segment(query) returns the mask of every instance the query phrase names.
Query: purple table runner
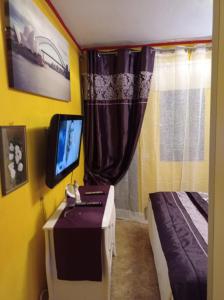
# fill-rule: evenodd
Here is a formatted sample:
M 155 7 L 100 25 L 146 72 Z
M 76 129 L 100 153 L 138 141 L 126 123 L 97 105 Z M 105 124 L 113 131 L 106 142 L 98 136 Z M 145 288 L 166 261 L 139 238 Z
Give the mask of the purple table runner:
M 83 207 L 65 208 L 61 214 L 54 228 L 54 242 L 56 266 L 58 279 L 65 280 L 81 280 L 102 281 L 102 261 L 101 252 L 102 230 L 102 221 L 109 190 L 110 186 L 86 186 L 79 189 L 82 201 L 88 202 L 95 201 L 102 201 L 103 206 L 99 207 Z M 87 191 L 100 191 L 98 190 L 106 192 L 102 195 L 83 195 Z

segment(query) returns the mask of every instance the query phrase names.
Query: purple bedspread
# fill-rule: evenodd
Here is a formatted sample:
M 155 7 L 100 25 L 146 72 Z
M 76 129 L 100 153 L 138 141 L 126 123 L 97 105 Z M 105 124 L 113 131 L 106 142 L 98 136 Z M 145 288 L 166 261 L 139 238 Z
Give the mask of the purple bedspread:
M 54 238 L 55 254 L 57 273 L 58 279 L 65 280 L 81 280 L 102 281 L 102 260 L 101 256 L 102 222 L 105 207 L 109 190 L 109 186 L 86 186 L 79 189 L 82 201 L 102 201 L 104 206 L 98 207 L 75 207 L 71 209 L 67 208 L 62 212 L 54 228 Z M 106 192 L 102 195 L 94 195 L 90 196 L 84 195 L 84 192 L 89 191 L 100 191 L 98 190 Z
M 150 194 L 150 197 L 161 244 L 167 263 L 172 292 L 175 300 L 206 300 L 207 296 L 207 242 L 208 226 L 207 222 L 208 218 L 208 202 L 203 198 L 204 194 L 188 192 L 161 192 Z

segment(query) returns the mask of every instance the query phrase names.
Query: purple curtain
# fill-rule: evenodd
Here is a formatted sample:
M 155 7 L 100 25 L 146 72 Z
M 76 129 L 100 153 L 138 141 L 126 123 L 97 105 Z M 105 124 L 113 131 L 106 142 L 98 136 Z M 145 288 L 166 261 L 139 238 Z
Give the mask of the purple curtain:
M 102 53 L 95 51 L 86 52 L 85 69 L 82 74 L 83 83 L 84 105 L 84 115 L 85 119 L 84 134 L 85 168 L 84 180 L 86 184 L 116 184 L 124 175 L 128 169 L 136 148 L 137 143 L 141 128 L 148 97 L 153 69 L 155 52 L 151 47 L 144 47 L 141 52 L 134 52 L 127 49 L 118 50 L 116 53 Z

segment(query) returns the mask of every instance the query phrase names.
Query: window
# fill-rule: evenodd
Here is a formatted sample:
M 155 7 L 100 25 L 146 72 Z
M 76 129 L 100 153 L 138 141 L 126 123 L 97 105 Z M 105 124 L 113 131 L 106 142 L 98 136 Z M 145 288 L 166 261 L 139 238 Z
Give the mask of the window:
M 169 90 L 160 92 L 160 161 L 197 161 L 204 160 L 204 128 L 205 106 L 205 97 L 203 89 L 190 89 L 186 90 Z

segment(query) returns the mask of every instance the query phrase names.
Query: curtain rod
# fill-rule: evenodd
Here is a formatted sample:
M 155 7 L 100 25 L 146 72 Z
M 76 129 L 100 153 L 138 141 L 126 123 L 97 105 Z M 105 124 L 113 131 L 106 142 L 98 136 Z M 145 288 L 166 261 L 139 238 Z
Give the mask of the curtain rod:
M 179 45 L 177 47 L 167 48 L 153 47 L 153 50 L 156 52 L 171 52 L 176 50 L 176 48 L 182 49 L 180 48 L 187 49 L 193 51 L 197 49 L 193 46 L 189 46 Z M 107 55 L 112 54 L 116 55 L 118 52 L 117 50 L 113 50 L 109 51 L 99 50 L 100 52 L 100 54 Z M 136 50 L 131 49 L 129 50 L 132 54 L 134 52 L 138 52 L 142 51 L 140 49 Z M 212 45 L 204 45 L 203 47 L 207 48 L 208 49 L 212 49 Z M 201 45 L 200 45 L 201 47 L 203 46 Z M 198 47 L 197 48 L 198 50 Z
M 212 39 L 205 39 L 203 40 L 189 40 L 175 41 L 171 41 L 156 43 L 143 44 L 133 45 L 108 46 L 102 47 L 104 46 L 96 47 L 90 47 L 82 48 L 82 51 L 93 50 L 112 50 L 126 48 L 137 48 L 146 46 L 155 47 L 169 46 L 180 45 L 184 45 L 189 44 L 187 45 L 199 44 L 203 44 L 212 43 Z

